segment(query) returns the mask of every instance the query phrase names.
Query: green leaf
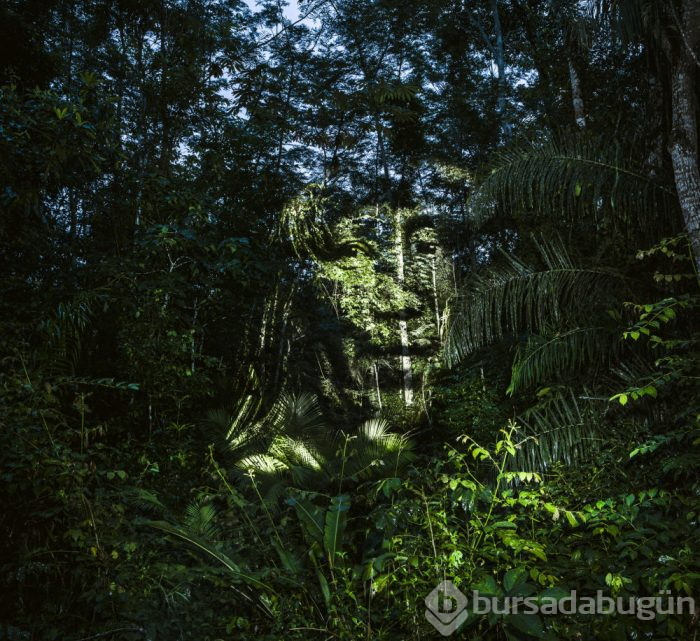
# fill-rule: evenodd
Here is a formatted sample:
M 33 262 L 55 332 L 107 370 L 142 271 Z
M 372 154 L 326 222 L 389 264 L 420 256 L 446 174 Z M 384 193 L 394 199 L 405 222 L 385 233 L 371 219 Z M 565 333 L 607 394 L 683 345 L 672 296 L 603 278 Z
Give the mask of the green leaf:
M 339 495 L 331 499 L 331 505 L 326 513 L 325 520 L 324 545 L 328 558 L 330 567 L 334 568 L 335 556 L 339 550 L 347 521 L 347 512 L 350 507 L 350 498 L 346 495 Z
M 330 609 L 331 603 L 331 595 L 330 588 L 328 582 L 326 578 L 318 567 L 316 567 L 316 573 L 324 600 L 326 607 Z
M 506 592 L 510 592 L 517 586 L 527 580 L 528 572 L 523 566 L 509 570 L 504 577 L 503 584 Z
M 272 545 L 276 551 L 284 568 L 292 574 L 299 574 L 303 569 L 303 567 L 301 559 L 281 547 L 278 541 L 272 540 Z
M 242 572 L 239 566 L 235 563 L 226 555 L 214 547 L 214 545 L 188 532 L 182 528 L 163 521 L 147 521 L 146 523 L 154 528 L 177 537 L 187 542 L 202 551 L 216 560 L 229 571 L 230 575 L 236 580 L 242 581 L 248 584 L 274 593 L 275 592 L 272 588 L 251 575 Z
M 482 595 L 487 596 L 501 596 L 501 592 L 493 576 L 487 575 L 478 580 L 480 581 L 472 586 L 472 590 L 478 592 Z
M 507 624 L 528 635 L 538 638 L 544 638 L 546 635 L 546 631 L 542 620 L 538 615 L 534 614 L 515 613 L 507 616 L 506 620 Z
M 321 543 L 324 535 L 323 520 L 323 514 L 322 509 L 305 499 L 293 497 L 286 502 L 295 508 L 299 520 L 305 533 L 309 536 L 311 540 Z
M 560 587 L 555 586 L 544 590 L 537 595 L 537 600 L 539 604 L 543 603 L 545 599 L 553 599 L 559 601 L 570 596 L 570 592 Z

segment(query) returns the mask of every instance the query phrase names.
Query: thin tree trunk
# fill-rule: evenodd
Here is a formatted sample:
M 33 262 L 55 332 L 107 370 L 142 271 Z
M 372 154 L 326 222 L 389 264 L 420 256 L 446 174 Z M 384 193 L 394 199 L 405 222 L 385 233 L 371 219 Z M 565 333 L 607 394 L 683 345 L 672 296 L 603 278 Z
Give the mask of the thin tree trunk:
M 693 53 L 700 43 L 700 7 L 695 0 L 683 0 L 682 21 L 686 46 L 681 48 L 677 55 L 672 71 L 671 85 L 672 99 L 672 132 L 669 150 L 673 166 L 676 188 L 695 263 L 696 273 L 700 273 L 700 170 L 698 164 L 698 127 L 696 109 L 696 99 L 695 64 Z
M 147 113 L 146 76 L 144 60 L 145 36 L 142 28 L 138 35 L 139 39 L 136 57 L 136 65 L 138 72 L 139 104 L 140 110 L 138 117 L 139 124 L 138 129 L 139 145 L 135 153 L 135 165 L 138 169 L 138 182 L 136 198 L 136 209 L 133 223 L 133 227 L 130 231 L 132 239 L 141 225 L 142 219 L 143 197 L 148 153 L 147 144 L 147 126 L 148 120 Z
M 586 120 L 584 102 L 581 87 L 580 78 L 573 61 L 569 57 L 568 64 L 572 97 L 572 102 L 575 121 L 580 129 L 586 129 Z
M 375 360 L 374 364 L 374 368 L 375 381 L 379 410 L 382 411 L 382 402 L 380 385 L 379 380 L 379 369 L 378 364 Z
M 436 323 L 436 330 L 439 341 L 441 334 L 440 314 L 438 292 L 437 288 L 436 265 L 435 256 L 431 256 L 431 270 L 433 294 L 434 304 Z
M 168 107 L 167 87 L 169 70 L 169 59 L 167 35 L 168 23 L 168 11 L 167 0 L 161 0 L 161 7 L 160 30 L 160 58 L 161 62 L 160 77 L 160 96 L 161 142 L 160 157 L 159 162 L 162 175 L 169 175 L 171 152 L 170 129 L 170 117 Z
M 510 141 L 512 134 L 512 127 L 508 119 L 506 112 L 506 91 L 507 87 L 506 80 L 504 38 L 498 8 L 498 0 L 492 0 L 492 11 L 496 41 L 495 42 L 494 53 L 498 76 L 498 88 L 497 107 L 501 123 L 502 130 L 506 141 Z
M 192 326 L 191 343 L 191 366 L 190 370 L 193 375 L 195 374 L 196 362 L 196 339 L 197 325 L 198 309 L 199 303 L 197 298 L 195 298 L 193 316 Z
M 286 356 L 289 350 L 289 342 L 287 338 L 287 330 L 289 323 L 294 295 L 297 286 L 292 285 L 289 295 L 282 309 L 279 333 L 279 340 L 277 360 L 275 369 L 273 388 L 276 394 L 279 389 L 282 378 L 286 361 Z
M 401 309 L 399 313 L 399 326 L 401 353 L 400 361 L 403 380 L 403 396 L 405 405 L 410 406 L 413 402 L 413 382 L 411 362 L 409 347 L 409 337 L 405 310 Z M 396 216 L 395 244 L 397 259 L 397 280 L 400 288 L 403 288 L 405 281 L 405 261 L 403 243 L 403 221 L 401 210 L 397 210 Z

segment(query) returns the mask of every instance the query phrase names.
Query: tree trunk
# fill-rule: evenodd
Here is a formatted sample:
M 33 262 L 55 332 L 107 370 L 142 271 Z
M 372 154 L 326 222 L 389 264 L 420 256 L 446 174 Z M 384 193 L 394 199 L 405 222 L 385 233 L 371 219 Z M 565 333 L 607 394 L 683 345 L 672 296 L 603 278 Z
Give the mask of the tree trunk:
M 168 89 L 169 59 L 167 33 L 168 25 L 168 9 L 166 0 L 162 0 L 161 5 L 160 34 L 160 58 L 161 62 L 160 75 L 160 107 L 161 145 L 159 162 L 161 174 L 165 176 L 169 175 L 171 153 L 170 132 L 170 118 L 168 100 Z
M 436 331 L 438 339 L 440 341 L 441 333 L 440 312 L 438 291 L 437 287 L 436 264 L 435 256 L 431 256 L 431 271 L 433 294 L 433 299 L 435 312 L 436 324 Z
M 276 361 L 273 388 L 276 395 L 280 389 L 283 378 L 284 370 L 289 349 L 289 340 L 287 337 L 287 331 L 290 319 L 296 286 L 292 285 L 289 295 L 281 311 L 281 315 L 278 344 L 278 353 Z
M 673 166 L 676 188 L 680 205 L 694 258 L 696 273 L 700 273 L 700 170 L 698 164 L 698 128 L 696 108 L 696 90 L 694 53 L 700 43 L 700 6 L 696 0 L 683 0 L 681 23 L 684 31 L 684 37 L 672 69 L 671 85 L 672 99 L 672 132 L 669 150 Z
M 409 348 L 409 338 L 405 310 L 401 309 L 399 313 L 399 328 L 401 353 L 400 362 L 403 380 L 403 396 L 405 405 L 410 406 L 413 402 L 413 382 L 410 353 Z M 401 210 L 397 210 L 396 215 L 395 244 L 397 259 L 397 280 L 400 287 L 403 288 L 405 281 L 403 237 L 403 221 Z
M 586 120 L 583 96 L 581 88 L 580 78 L 573 62 L 570 58 L 568 61 L 568 65 L 570 80 L 573 106 L 575 121 L 580 129 L 585 129 L 586 125 Z
M 506 141 L 510 141 L 512 137 L 512 128 L 506 113 L 506 91 L 507 87 L 506 80 L 504 38 L 498 8 L 498 0 L 492 0 L 492 11 L 496 41 L 495 40 L 494 54 L 498 75 L 498 87 L 497 108 L 501 123 L 502 130 Z
M 377 362 L 375 360 L 373 370 L 374 368 L 375 381 L 377 397 L 378 405 L 380 412 L 383 410 L 382 404 L 381 391 L 379 377 L 379 367 Z
M 195 374 L 196 362 L 196 339 L 197 325 L 198 309 L 199 303 L 197 298 L 195 298 L 193 313 L 192 329 L 191 338 L 190 352 L 191 360 L 191 366 L 190 370 L 193 375 Z

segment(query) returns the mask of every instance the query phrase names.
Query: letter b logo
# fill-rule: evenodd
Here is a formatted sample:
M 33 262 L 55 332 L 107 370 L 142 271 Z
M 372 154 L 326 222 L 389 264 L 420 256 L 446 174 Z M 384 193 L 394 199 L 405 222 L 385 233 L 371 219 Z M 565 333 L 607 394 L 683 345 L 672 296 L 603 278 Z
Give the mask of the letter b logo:
M 444 580 L 424 599 L 427 609 L 425 613 L 426 619 L 444 636 L 449 636 L 467 619 L 468 613 L 465 609 L 468 602 L 463 593 L 449 580 Z

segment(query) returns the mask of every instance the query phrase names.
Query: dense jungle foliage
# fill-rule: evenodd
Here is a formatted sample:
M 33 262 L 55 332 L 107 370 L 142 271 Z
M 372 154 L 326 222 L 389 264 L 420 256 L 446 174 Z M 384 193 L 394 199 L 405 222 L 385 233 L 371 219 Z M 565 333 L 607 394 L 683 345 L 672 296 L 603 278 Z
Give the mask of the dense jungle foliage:
M 441 637 L 426 615 L 426 596 L 446 578 L 466 594 L 557 599 L 573 594 L 618 597 L 700 597 L 700 323 L 700 178 L 699 169 L 700 3 L 691 0 L 318 0 L 77 0 L 4 0 L 0 13 L 0 640 L 415 640 Z M 520 641 L 536 639 L 697 639 L 700 612 L 617 614 L 478 613 L 469 605 L 453 638 Z

